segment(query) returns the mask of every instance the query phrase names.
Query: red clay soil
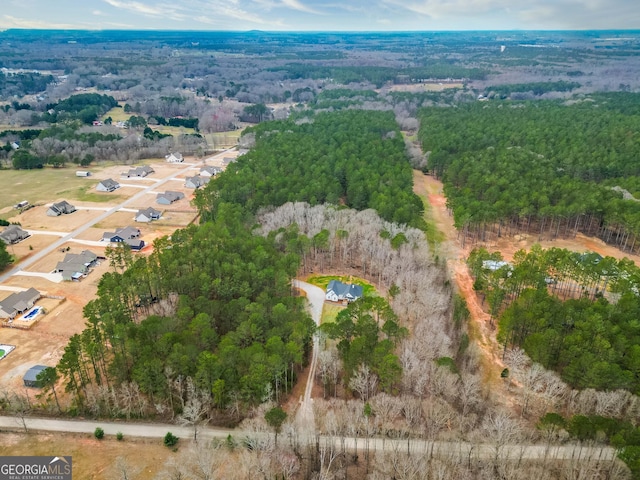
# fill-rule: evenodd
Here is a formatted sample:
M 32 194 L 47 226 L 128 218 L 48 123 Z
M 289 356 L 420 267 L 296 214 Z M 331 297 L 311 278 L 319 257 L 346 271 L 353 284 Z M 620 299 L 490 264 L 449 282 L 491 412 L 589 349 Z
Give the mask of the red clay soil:
M 442 183 L 433 177 L 425 175 L 419 171 L 414 171 L 414 192 L 426 201 L 426 217 L 444 236 L 444 240 L 437 248 L 436 254 L 446 259 L 451 273 L 459 292 L 465 299 L 471 315 L 470 327 L 471 335 L 484 353 L 483 365 L 485 369 L 485 375 L 493 386 L 501 384 L 499 375 L 504 367 L 502 360 L 502 349 L 495 339 L 495 328 L 488 313 L 484 310 L 482 301 L 473 289 L 473 282 L 465 262 L 472 248 L 476 246 L 483 246 L 490 251 L 499 251 L 505 260 L 511 260 L 515 252 L 521 249 L 528 249 L 537 242 L 544 248 L 557 247 L 579 252 L 588 251 L 596 252 L 603 256 L 609 256 L 619 259 L 627 257 L 640 266 L 640 256 L 626 254 L 596 238 L 587 237 L 579 234 L 572 238 L 563 238 L 550 241 L 538 241 L 537 237 L 529 235 L 519 235 L 512 237 L 502 237 L 497 242 L 481 245 L 468 245 L 463 249 L 458 239 L 458 233 L 453 223 L 453 218 L 447 208 Z

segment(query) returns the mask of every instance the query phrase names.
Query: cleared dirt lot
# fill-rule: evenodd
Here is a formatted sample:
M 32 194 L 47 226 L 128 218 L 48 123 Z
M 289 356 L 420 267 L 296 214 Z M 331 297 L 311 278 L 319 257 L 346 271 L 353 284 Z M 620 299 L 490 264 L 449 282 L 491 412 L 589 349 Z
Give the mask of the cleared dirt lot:
M 68 182 L 82 184 L 87 196 L 98 201 L 77 200 L 58 190 L 52 190 L 51 198 L 42 199 L 42 204 L 20 213 L 9 208 L 6 213 L 11 221 L 19 222 L 23 229 L 33 230 L 34 234 L 26 240 L 8 247 L 9 252 L 22 261 L 56 242 L 63 235 L 47 234 L 57 232 L 68 233 L 90 222 L 100 215 L 157 182 L 180 171 L 186 170 L 177 179 L 168 181 L 157 189 L 123 206 L 126 210 L 116 211 L 75 238 L 79 240 L 99 241 L 105 231 L 113 231 L 117 228 L 131 226 L 141 229 L 141 237 L 148 246 L 135 255 L 149 253 L 152 249 L 152 242 L 160 236 L 169 235 L 177 229 L 188 225 L 195 220 L 197 213 L 190 201 L 193 197 L 193 190 L 184 188 L 184 176 L 198 174 L 201 165 L 195 165 L 195 160 L 186 159 L 184 164 L 144 162 L 153 166 L 155 173 L 143 179 L 121 178 L 120 173 L 127 170 L 129 166 L 118 165 L 92 170 L 95 174 L 87 178 L 70 178 Z M 23 374 L 33 365 L 40 364 L 53 366 L 57 364 L 71 335 L 82 332 L 85 322 L 82 311 L 87 302 L 95 297 L 99 280 L 109 267 L 106 261 L 96 267 L 91 274 L 79 282 L 67 282 L 55 283 L 42 277 L 17 274 L 10 277 L 1 286 L 23 288 L 34 287 L 44 294 L 64 297 L 64 301 L 46 298 L 36 303 L 45 307 L 46 312 L 27 330 L 16 328 L 0 328 L 0 344 L 15 345 L 15 349 L 0 362 L 0 390 L 27 393 L 35 399 L 38 389 L 25 389 L 22 383 Z M 50 273 L 67 253 L 79 253 L 87 248 L 102 257 L 106 245 L 95 246 L 69 241 L 33 264 L 24 268 L 24 272 L 32 274 Z M 72 214 L 50 217 L 45 214 L 50 203 L 67 200 L 79 209 Z M 135 211 L 150 206 L 162 211 L 163 215 L 159 221 L 147 223 L 134 222 Z M 182 191 L 186 198 L 168 206 L 155 203 L 156 194 L 166 190 Z M 136 186 L 125 186 L 112 193 L 95 192 L 95 185 L 104 178 L 112 178 L 121 183 L 128 183 Z M 25 180 L 21 198 L 32 198 L 27 189 L 29 182 Z M 12 291 L 0 289 L 0 298 L 6 298 Z M 52 173 L 61 181 L 60 171 Z M 41 183 L 52 180 L 41 176 Z M 64 173 L 68 176 L 75 174 L 69 170 Z

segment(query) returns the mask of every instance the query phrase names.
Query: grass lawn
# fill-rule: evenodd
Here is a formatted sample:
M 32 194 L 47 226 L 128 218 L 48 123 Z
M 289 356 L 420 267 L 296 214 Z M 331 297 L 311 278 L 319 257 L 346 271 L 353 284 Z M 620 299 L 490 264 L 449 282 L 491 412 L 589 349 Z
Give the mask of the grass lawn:
M 230 131 L 226 132 L 218 132 L 205 134 L 203 135 L 207 141 L 208 145 L 215 148 L 229 148 L 235 146 L 238 142 L 238 140 L 243 130 L 239 129 L 239 130 Z
M 80 187 L 86 187 L 86 179 L 81 179 L 75 176 L 76 165 L 65 168 L 47 168 L 31 170 L 0 170 L 0 208 L 11 207 L 21 201 L 26 200 L 33 205 L 44 202 L 48 202 Z
M 5 350 L 1 349 L 0 350 L 0 358 L 3 358 L 5 355 Z
M 342 306 L 325 303 L 323 309 L 320 323 L 322 324 L 327 323 L 331 323 L 335 322 L 337 315 L 341 311 L 346 307 Z

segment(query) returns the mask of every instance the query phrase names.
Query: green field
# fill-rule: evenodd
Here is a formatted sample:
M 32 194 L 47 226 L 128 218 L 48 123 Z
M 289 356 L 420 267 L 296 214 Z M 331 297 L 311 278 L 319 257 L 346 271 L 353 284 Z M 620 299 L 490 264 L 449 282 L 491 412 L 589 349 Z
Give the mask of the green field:
M 26 200 L 33 205 L 51 202 L 59 198 L 63 198 L 69 201 L 112 202 L 124 197 L 113 195 L 101 195 L 92 191 L 99 180 L 91 178 L 75 177 L 76 165 L 65 168 L 47 168 L 32 170 L 0 170 L 0 210 L 12 207 L 20 201 Z M 0 217 L 5 218 L 13 215 L 14 211 L 7 211 Z
M 343 310 L 346 307 L 342 306 L 325 303 L 323 306 L 323 309 L 320 324 L 329 323 L 335 322 L 335 320 L 339 312 Z

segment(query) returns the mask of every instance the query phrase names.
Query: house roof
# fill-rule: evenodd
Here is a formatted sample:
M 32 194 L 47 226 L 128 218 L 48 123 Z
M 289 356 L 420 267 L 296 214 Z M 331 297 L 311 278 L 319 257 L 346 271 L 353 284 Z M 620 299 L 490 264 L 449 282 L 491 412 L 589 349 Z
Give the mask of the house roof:
M 353 284 L 345 284 L 338 280 L 331 280 L 327 287 L 327 293 L 332 291 L 340 298 L 351 298 L 355 299 L 359 298 L 363 296 L 363 288 L 361 285 Z
M 198 188 L 205 185 L 210 182 L 210 177 L 205 177 L 198 175 L 190 177 L 186 177 L 185 184 L 185 186 L 189 187 L 190 186 L 194 188 Z
M 110 178 L 108 179 L 107 179 L 100 181 L 100 184 L 107 188 L 115 188 L 119 187 L 119 183 Z
M 130 177 L 133 176 L 141 176 L 143 177 L 150 174 L 155 172 L 151 167 L 147 166 L 140 166 L 129 170 L 126 175 Z
M 200 173 L 201 175 L 205 175 L 214 176 L 222 172 L 223 171 L 221 168 L 213 166 L 206 166 L 201 168 Z
M 34 288 L 29 288 L 28 290 L 11 294 L 5 299 L 0 302 L 0 308 L 4 311 L 10 314 L 23 311 L 27 308 L 29 303 L 38 299 L 41 295 L 39 291 Z
M 157 210 L 152 207 L 147 207 L 149 208 L 139 210 L 136 215 L 136 218 L 142 215 L 146 216 L 148 218 L 159 218 L 161 214 L 161 212 Z
M 37 376 L 44 370 L 48 368 L 47 366 L 40 365 L 36 365 L 32 367 L 24 374 L 23 381 L 28 382 L 36 382 L 37 380 Z
M 159 193 L 156 198 L 156 202 L 160 199 L 165 199 L 167 200 L 171 203 L 180 199 L 184 198 L 184 194 L 182 192 L 170 191 L 166 191 L 163 193 Z
M 0 234 L 0 238 L 7 243 L 15 243 L 15 242 L 30 236 L 29 233 L 21 229 L 21 227 L 17 225 L 8 225 Z
M 181 153 L 177 152 L 176 153 L 172 153 L 168 155 L 165 156 L 165 159 L 169 161 L 170 161 L 173 159 L 180 161 L 184 160 L 183 159 L 183 157 Z
M 140 235 L 140 230 L 134 227 L 128 226 L 127 227 L 116 229 L 116 234 L 126 239 L 139 237 L 138 236 Z
M 54 204 L 49 208 L 59 213 L 71 213 L 75 211 L 75 207 L 65 200 L 62 201 Z
M 68 253 L 65 257 L 63 261 L 59 262 L 56 267 L 56 270 L 60 272 L 86 272 L 90 265 L 97 260 L 97 255 L 89 250 L 85 250 L 79 254 Z

